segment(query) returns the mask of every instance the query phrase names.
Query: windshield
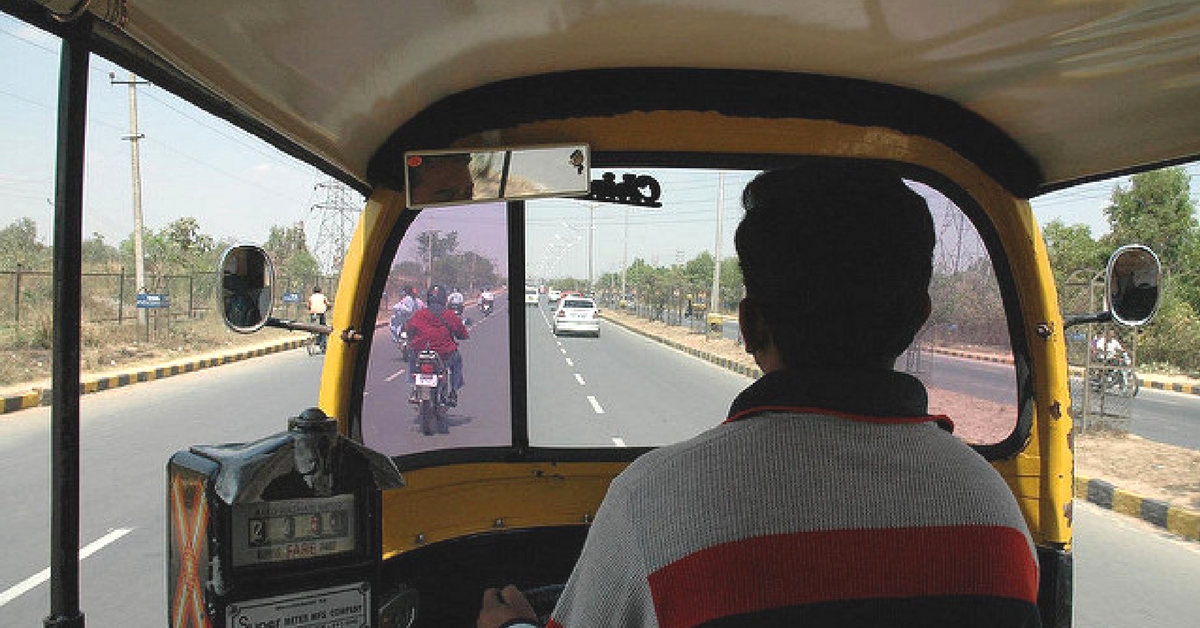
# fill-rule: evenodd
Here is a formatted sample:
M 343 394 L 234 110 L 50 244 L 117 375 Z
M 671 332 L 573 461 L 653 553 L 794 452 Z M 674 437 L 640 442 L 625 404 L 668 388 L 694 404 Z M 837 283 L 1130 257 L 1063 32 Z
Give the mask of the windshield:
M 462 446 L 506 446 L 512 443 L 509 363 L 509 316 L 521 316 L 525 333 L 526 399 L 530 445 L 576 448 L 661 446 L 686 439 L 724 420 L 731 400 L 757 377 L 756 365 L 742 344 L 736 312 L 744 291 L 732 237 L 741 215 L 740 194 L 755 172 L 663 170 L 650 173 L 661 183 L 663 207 L 657 208 L 544 198 L 526 203 L 524 229 L 524 305 L 514 312 L 508 300 L 505 245 L 507 218 L 502 204 L 421 213 L 410 227 L 393 260 L 374 336 L 363 407 L 365 443 L 391 455 Z M 934 307 L 930 319 L 894 367 L 917 377 L 928 387 L 930 413 L 952 418 L 957 436 L 972 444 L 997 444 L 1013 431 L 1017 418 L 1017 380 L 999 286 L 987 248 L 971 220 L 950 198 L 931 186 L 912 179 L 908 185 L 926 198 L 938 234 L 930 293 Z M 464 321 L 471 337 L 457 343 L 465 379 L 457 407 L 449 409 L 449 433 L 424 435 L 408 398 L 412 388 L 396 337 L 396 312 L 406 284 L 424 291 L 438 283 L 465 295 Z M 484 315 L 476 299 L 483 286 L 493 286 L 497 296 L 493 310 Z

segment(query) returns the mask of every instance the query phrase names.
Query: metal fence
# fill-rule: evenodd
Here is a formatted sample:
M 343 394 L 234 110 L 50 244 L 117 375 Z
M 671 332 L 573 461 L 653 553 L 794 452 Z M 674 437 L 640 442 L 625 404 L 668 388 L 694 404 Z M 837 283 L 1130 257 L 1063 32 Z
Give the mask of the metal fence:
M 134 275 L 122 268 L 114 272 L 83 272 L 82 277 L 82 322 L 89 324 L 118 326 L 143 322 L 149 330 L 168 326 L 175 320 L 203 318 L 216 308 L 218 303 L 217 273 L 211 271 L 147 276 L 144 292 L 137 289 Z M 52 271 L 31 269 L 19 265 L 13 270 L 0 270 L 0 290 L 6 289 L 11 298 L 0 298 L 0 340 L 11 341 L 24 329 L 49 327 L 52 315 L 53 275 Z M 275 316 L 298 319 L 306 310 L 307 297 L 313 285 L 320 285 L 333 301 L 337 277 L 276 277 Z M 139 310 L 144 312 L 139 321 Z
M 1137 335 L 1112 324 L 1089 324 L 1076 326 L 1065 330 L 1068 365 L 1070 370 L 1071 410 L 1076 429 L 1080 432 L 1104 430 L 1127 431 L 1132 411 L 1132 399 L 1138 392 L 1136 371 L 1137 361 Z M 1080 270 L 1071 274 L 1061 286 L 1060 305 L 1064 314 L 1081 314 L 1101 311 L 1104 307 L 1104 284 L 1103 271 Z M 1127 360 L 1111 360 L 1096 350 L 1096 340 L 1112 331 L 1127 353 Z

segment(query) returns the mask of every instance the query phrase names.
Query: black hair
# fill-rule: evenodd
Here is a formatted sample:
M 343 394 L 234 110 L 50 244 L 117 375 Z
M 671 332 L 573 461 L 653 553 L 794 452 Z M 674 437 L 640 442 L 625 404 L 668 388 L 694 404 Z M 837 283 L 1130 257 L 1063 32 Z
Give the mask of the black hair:
M 860 366 L 897 358 L 907 347 L 927 317 L 928 292 L 935 239 L 933 223 L 925 200 L 905 184 L 899 175 L 882 164 L 826 162 L 761 173 L 743 191 L 744 216 L 734 237 L 749 301 L 761 314 L 786 366 L 817 363 Z

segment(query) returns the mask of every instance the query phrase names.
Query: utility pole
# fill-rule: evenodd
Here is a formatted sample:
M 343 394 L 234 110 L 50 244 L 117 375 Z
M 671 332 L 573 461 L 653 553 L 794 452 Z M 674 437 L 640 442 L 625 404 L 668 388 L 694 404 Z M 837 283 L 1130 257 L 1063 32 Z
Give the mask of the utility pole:
M 589 295 L 594 289 L 593 285 L 594 277 L 593 265 L 594 261 L 593 257 L 594 235 L 595 228 L 594 223 L 594 212 L 597 205 L 593 204 L 589 206 L 589 220 L 587 250 L 588 258 L 587 262 L 588 266 L 588 289 Z
M 717 211 L 717 222 L 715 242 L 714 269 L 711 292 L 709 300 L 709 312 L 715 314 L 720 313 L 719 298 L 723 231 L 724 197 L 724 191 L 725 173 L 720 173 L 719 178 L 719 185 Z
M 134 223 L 133 238 L 136 294 L 146 293 L 143 234 L 143 218 L 141 192 L 139 141 L 146 136 L 138 132 L 137 99 L 136 89 L 138 84 L 149 85 L 148 81 L 138 80 L 131 71 L 127 80 L 123 81 L 117 80 L 114 73 L 110 73 L 110 83 L 114 85 L 128 85 L 130 120 L 130 133 L 122 138 L 131 142 L 132 188 Z M 145 308 L 137 308 L 139 326 L 148 322 Z

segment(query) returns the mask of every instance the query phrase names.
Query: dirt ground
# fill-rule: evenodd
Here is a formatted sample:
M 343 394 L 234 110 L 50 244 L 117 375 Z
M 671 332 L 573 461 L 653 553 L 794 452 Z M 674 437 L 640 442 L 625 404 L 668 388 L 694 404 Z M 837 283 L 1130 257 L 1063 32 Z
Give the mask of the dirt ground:
M 1126 434 L 1100 432 L 1075 435 L 1076 473 L 1087 478 L 1105 480 L 1115 486 L 1142 496 L 1163 501 L 1172 505 L 1200 511 L 1200 451 L 1155 442 Z M 930 390 L 930 412 L 948 415 L 954 420 L 957 432 L 969 441 L 985 442 L 1004 435 L 1006 423 L 1013 414 L 1011 407 L 944 391 Z M 754 366 L 753 360 L 739 344 L 729 339 L 708 340 L 703 333 L 694 333 L 684 327 L 675 327 L 614 311 L 606 311 L 603 315 L 618 322 L 699 350 L 722 356 L 748 366 Z

